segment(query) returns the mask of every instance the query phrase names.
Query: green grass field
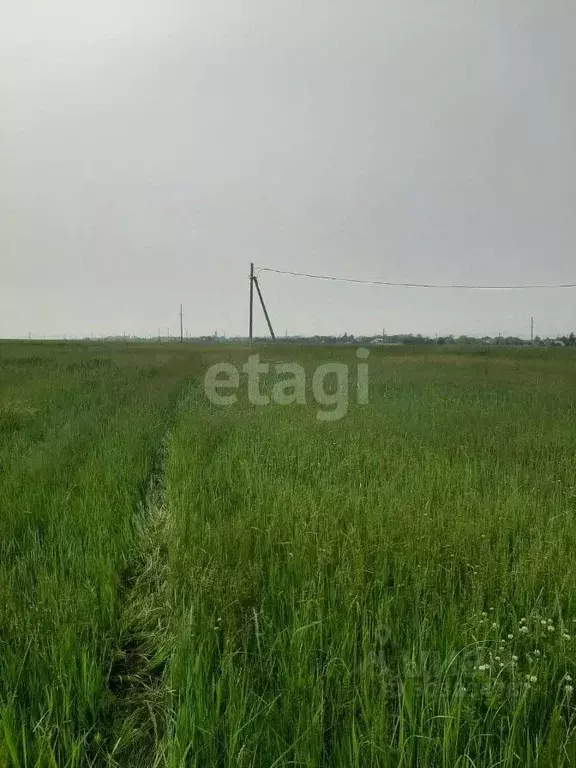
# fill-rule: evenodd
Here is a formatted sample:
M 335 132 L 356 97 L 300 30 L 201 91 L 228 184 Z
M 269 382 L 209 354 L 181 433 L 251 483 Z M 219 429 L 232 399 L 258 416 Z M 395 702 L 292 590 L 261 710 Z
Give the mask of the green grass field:
M 306 404 L 253 406 L 241 385 L 236 405 L 216 406 L 205 397 L 203 378 L 212 362 L 245 363 L 251 350 L 236 346 L 0 343 L 0 767 L 68 768 L 87 766 L 302 768 L 576 766 L 576 548 L 576 356 L 568 350 L 413 348 L 372 349 L 369 360 L 370 403 L 359 405 L 351 394 L 346 417 L 330 422 L 317 420 L 318 406 L 308 388 Z M 259 350 L 263 359 L 304 364 L 309 385 L 317 365 L 335 360 L 350 365 L 352 394 L 357 362 L 354 349 L 268 346 Z

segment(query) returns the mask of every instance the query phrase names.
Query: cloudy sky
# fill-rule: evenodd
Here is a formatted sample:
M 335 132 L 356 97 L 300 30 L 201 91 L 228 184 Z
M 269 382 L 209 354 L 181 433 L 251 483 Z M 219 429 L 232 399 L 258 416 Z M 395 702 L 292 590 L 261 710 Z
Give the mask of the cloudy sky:
M 189 333 L 247 333 L 249 263 L 283 269 L 397 282 L 499 284 L 576 282 L 576 8 L 573 0 L 125 0 L 22 0 L 3 4 L 0 27 L 0 255 L 0 337 L 115 333 L 156 334 L 158 325 L 176 332 L 181 301 Z M 387 288 L 314 281 L 262 272 L 261 283 L 277 333 L 388 332 L 528 334 L 531 313 L 541 335 L 576 331 L 576 290 L 496 292 Z M 256 328 L 265 331 L 259 312 Z

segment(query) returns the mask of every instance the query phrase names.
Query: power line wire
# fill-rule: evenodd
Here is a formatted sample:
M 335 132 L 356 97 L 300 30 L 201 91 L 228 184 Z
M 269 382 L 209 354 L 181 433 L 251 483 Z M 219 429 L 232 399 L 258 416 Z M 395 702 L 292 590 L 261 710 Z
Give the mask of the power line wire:
M 307 278 L 311 279 L 380 286 L 414 288 L 439 289 L 489 290 L 518 290 L 541 289 L 563 289 L 576 288 L 576 283 L 554 284 L 539 284 L 533 285 L 527 284 L 505 285 L 454 284 L 410 283 L 348 278 L 314 274 L 264 267 L 256 267 L 257 273 L 266 272 Z

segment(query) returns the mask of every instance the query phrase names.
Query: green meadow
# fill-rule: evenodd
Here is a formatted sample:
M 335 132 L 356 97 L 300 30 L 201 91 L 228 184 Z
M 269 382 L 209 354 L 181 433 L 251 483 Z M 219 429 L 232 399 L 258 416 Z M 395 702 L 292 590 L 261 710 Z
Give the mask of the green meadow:
M 358 360 L 353 347 L 240 346 L 4 342 L 0 344 L 0 768 L 136 767 L 301 768 L 576 766 L 576 357 L 569 349 L 373 348 L 368 359 L 369 403 L 356 402 Z M 256 351 L 266 362 L 298 362 L 306 371 L 306 403 L 252 405 L 240 366 Z M 348 364 L 348 408 L 342 419 L 322 421 L 310 384 L 319 364 Z M 223 361 L 240 367 L 237 402 L 218 406 L 205 396 L 204 378 L 210 366 Z M 284 375 L 273 368 L 262 380 L 262 391 L 270 391 Z

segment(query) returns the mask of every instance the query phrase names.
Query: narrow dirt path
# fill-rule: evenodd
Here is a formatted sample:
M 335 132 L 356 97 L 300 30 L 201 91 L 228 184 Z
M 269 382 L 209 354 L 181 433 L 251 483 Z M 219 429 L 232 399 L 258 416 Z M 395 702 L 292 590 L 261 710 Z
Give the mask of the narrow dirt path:
M 108 700 L 105 707 L 106 733 L 104 749 L 94 764 L 127 768 L 142 766 L 154 768 L 167 764 L 163 745 L 170 715 L 170 693 L 166 685 L 165 672 L 173 647 L 170 606 L 172 602 L 168 574 L 168 552 L 166 543 L 170 538 L 171 517 L 165 503 L 164 471 L 170 447 L 172 425 L 176 423 L 182 410 L 190 405 L 195 389 L 193 382 L 175 406 L 171 422 L 157 450 L 140 506 L 136 513 L 136 532 L 132 558 L 122 578 L 119 645 L 111 665 L 108 687 Z

